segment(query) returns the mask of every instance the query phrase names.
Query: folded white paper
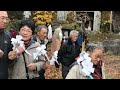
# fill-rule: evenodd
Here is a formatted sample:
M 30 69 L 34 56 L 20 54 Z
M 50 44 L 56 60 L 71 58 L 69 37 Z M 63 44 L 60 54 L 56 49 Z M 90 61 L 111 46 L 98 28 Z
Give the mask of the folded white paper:
M 39 55 L 42 55 L 46 57 L 49 62 L 48 54 L 47 56 L 47 52 L 46 49 L 45 51 L 46 47 L 45 45 L 41 45 L 41 46 L 36 48 L 36 53 L 35 51 L 34 59 L 38 58 Z M 35 58 L 35 56 L 36 56 L 36 57 Z
M 59 66 L 58 60 L 57 62 L 58 55 L 58 51 L 55 51 L 52 56 L 51 60 L 50 61 L 50 65 L 55 65 L 55 61 Z
M 19 53 L 18 47 L 20 46 L 21 47 L 25 50 L 24 43 L 22 40 L 24 38 L 20 35 L 16 35 L 16 38 L 12 38 L 11 41 L 13 42 L 11 42 L 13 46 L 13 50 L 14 50 L 18 51 L 16 52 Z
M 91 61 L 91 57 L 90 59 L 89 54 L 84 51 L 83 50 L 80 54 L 78 60 L 77 58 L 77 63 L 80 65 L 81 64 L 83 68 L 82 69 L 82 74 L 85 76 L 90 76 L 90 74 L 94 72 L 93 63 Z

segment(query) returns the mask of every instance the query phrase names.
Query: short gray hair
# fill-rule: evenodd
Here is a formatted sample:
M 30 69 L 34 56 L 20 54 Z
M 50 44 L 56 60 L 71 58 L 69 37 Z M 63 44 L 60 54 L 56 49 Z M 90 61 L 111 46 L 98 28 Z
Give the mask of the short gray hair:
M 42 28 L 44 28 L 48 30 L 48 28 L 44 25 L 38 25 L 36 29 L 37 32 L 40 32 Z
M 86 51 L 89 51 L 90 53 L 94 53 L 92 52 L 96 49 L 99 49 L 104 50 L 102 45 L 98 44 L 88 44 L 86 47 Z
M 70 35 L 68 36 L 72 36 L 74 32 L 75 33 L 78 34 L 79 32 L 75 30 L 71 30 L 73 31 L 70 31 Z

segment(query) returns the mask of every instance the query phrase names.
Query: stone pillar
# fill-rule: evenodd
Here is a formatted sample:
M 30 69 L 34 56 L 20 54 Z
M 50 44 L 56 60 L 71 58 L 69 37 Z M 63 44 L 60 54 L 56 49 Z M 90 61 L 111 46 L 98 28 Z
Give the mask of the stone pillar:
M 65 11 L 57 11 L 57 20 L 59 21 L 63 20 L 61 21 L 65 21 L 67 17 L 67 13 L 69 12 Z
M 100 27 L 101 19 L 101 12 L 99 11 L 94 11 L 94 20 L 93 27 L 93 31 L 100 31 Z

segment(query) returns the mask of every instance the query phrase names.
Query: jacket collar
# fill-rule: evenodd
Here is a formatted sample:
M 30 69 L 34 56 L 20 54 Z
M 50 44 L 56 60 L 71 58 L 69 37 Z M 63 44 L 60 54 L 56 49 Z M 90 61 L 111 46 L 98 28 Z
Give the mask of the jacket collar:
M 4 29 L 0 29 L 0 34 L 4 33 Z
M 73 41 L 72 43 L 71 38 L 68 38 L 68 40 L 67 44 L 69 45 L 73 45 Z M 77 41 L 76 40 L 75 45 L 79 45 Z
M 39 47 L 41 45 L 37 42 L 33 42 L 27 49 L 28 51 L 30 49 Z

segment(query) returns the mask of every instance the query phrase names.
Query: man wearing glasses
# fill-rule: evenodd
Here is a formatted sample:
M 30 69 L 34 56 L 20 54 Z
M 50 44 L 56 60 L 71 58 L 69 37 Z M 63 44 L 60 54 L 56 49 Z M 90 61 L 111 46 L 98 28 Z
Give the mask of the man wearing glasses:
M 11 39 L 9 35 L 5 30 L 6 25 L 8 24 L 9 20 L 8 16 L 7 11 L 0 11 L 0 79 L 8 79 L 8 68 L 10 61 L 9 59 L 8 61 L 8 55 L 9 51 L 11 51 L 12 50 Z

